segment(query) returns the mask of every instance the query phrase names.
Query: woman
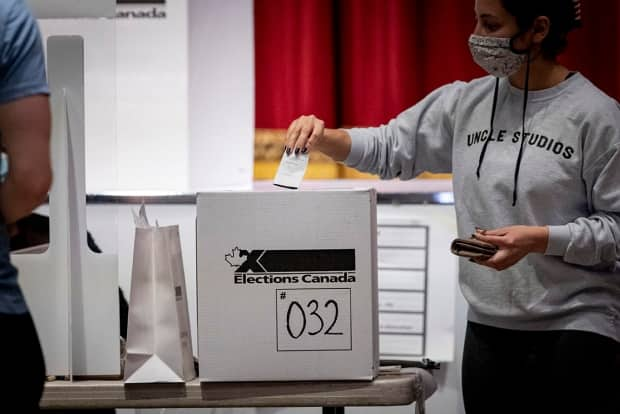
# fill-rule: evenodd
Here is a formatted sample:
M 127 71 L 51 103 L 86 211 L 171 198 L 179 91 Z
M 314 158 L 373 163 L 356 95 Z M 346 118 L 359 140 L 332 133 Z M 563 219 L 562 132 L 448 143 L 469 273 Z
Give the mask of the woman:
M 468 413 L 503 412 L 533 412 L 560 413 L 577 412 L 620 413 L 617 357 L 620 353 L 620 109 L 617 103 L 599 90 L 580 73 L 570 71 L 555 60 L 565 47 L 567 33 L 581 23 L 578 0 L 476 0 L 475 5 L 477 25 L 468 43 L 475 61 L 491 75 L 468 83 L 456 82 L 438 89 L 382 127 L 345 130 L 325 129 L 322 121 L 308 115 L 293 121 L 287 133 L 286 152 L 290 155 L 316 149 L 357 169 L 378 174 L 383 178 L 411 179 L 422 171 L 452 172 L 459 236 L 466 237 L 474 232 L 477 239 L 497 245 L 500 249 L 488 261 L 460 262 L 460 285 L 469 307 L 462 376 L 465 407 Z

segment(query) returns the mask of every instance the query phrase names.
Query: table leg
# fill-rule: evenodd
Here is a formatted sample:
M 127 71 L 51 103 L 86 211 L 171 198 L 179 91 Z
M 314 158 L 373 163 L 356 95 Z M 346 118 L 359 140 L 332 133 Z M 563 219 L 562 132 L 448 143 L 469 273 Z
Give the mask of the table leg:
M 343 407 L 323 407 L 322 410 L 322 414 L 344 414 L 345 412 L 345 408 Z

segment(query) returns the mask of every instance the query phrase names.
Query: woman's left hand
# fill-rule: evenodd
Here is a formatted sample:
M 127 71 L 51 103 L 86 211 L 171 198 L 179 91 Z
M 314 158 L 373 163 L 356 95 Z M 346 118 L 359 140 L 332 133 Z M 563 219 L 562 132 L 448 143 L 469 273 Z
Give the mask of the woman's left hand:
M 518 262 L 529 253 L 543 253 L 546 251 L 548 239 L 548 228 L 540 226 L 525 226 L 519 225 L 490 230 L 477 229 L 474 235 L 475 238 L 484 242 L 490 243 L 498 247 L 498 251 L 493 256 L 487 260 L 476 260 L 475 262 L 481 265 L 487 266 L 497 270 L 503 270 L 512 266 Z

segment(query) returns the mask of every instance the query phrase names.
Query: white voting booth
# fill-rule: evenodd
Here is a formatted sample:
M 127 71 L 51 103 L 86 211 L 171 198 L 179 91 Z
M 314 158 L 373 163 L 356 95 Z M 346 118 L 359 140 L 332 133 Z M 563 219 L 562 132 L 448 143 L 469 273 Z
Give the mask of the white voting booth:
M 118 268 L 116 255 L 92 253 L 87 246 L 85 174 L 85 50 L 89 45 L 80 34 L 77 24 L 54 24 L 55 20 L 66 17 L 96 19 L 97 24 L 105 24 L 105 18 L 114 17 L 114 1 L 65 1 L 28 2 L 37 17 L 53 19 L 48 22 L 39 20 L 45 46 L 53 125 L 51 146 L 54 181 L 49 197 L 50 243 L 44 252 L 13 255 L 12 260 L 19 270 L 19 280 L 32 314 L 41 341 L 48 375 L 67 376 L 114 376 L 120 374 L 120 355 L 118 297 Z

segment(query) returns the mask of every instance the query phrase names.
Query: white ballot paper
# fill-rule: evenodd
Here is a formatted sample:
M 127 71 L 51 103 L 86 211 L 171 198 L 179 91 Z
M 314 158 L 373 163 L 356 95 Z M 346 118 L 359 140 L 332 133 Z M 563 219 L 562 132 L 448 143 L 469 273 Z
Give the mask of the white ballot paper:
M 289 155 L 284 151 L 279 167 L 274 180 L 274 185 L 285 188 L 292 189 L 298 189 L 302 181 L 306 171 L 309 159 L 309 154 L 296 154 L 292 153 Z

